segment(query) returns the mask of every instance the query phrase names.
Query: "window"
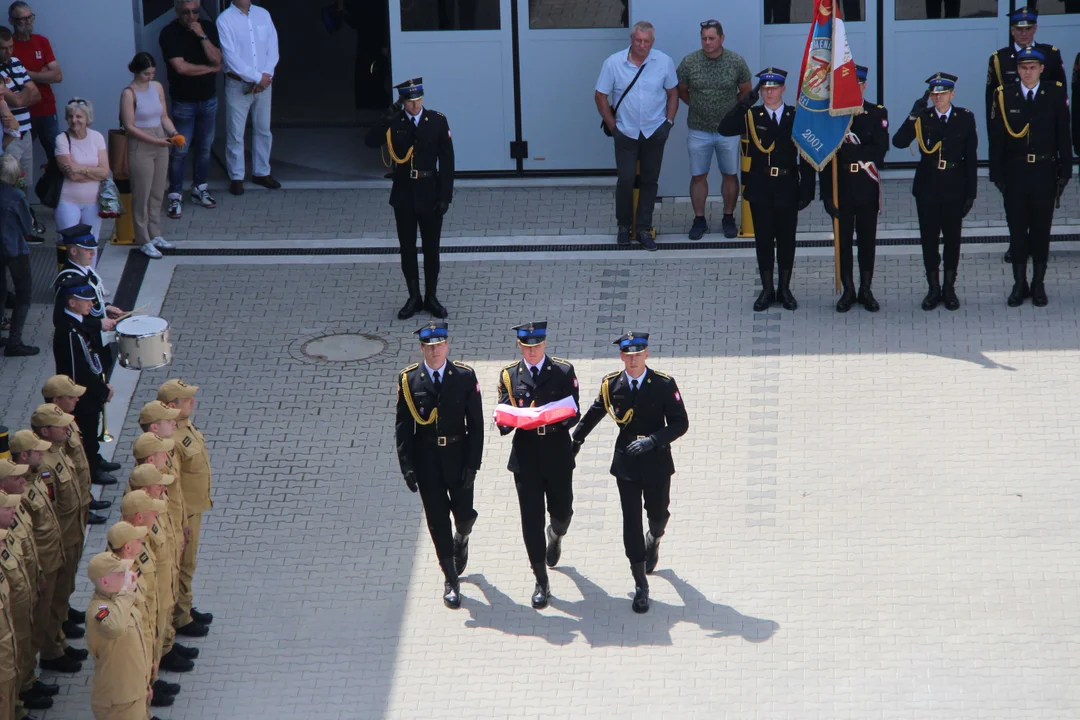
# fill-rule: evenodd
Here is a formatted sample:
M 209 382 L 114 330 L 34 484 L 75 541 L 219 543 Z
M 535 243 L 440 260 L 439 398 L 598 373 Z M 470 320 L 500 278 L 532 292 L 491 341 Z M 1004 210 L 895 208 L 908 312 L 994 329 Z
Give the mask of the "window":
M 628 28 L 627 0 L 529 0 L 529 29 L 612 28 Z
M 1080 14 L 1080 0 L 1041 0 L 1037 2 L 1030 0 L 1026 4 L 1029 8 L 1033 8 L 1037 10 L 1041 16 L 1064 14 Z M 1017 2 L 1018 7 L 1024 4 Z
M 401 23 L 402 31 L 442 31 L 497 30 L 501 28 L 499 0 L 401 0 Z
M 809 24 L 813 17 L 815 0 L 764 0 L 765 16 L 765 24 Z M 865 0 L 842 0 L 841 4 L 844 22 L 850 22 L 864 21 L 865 17 Z
M 896 0 L 895 9 L 895 19 L 900 20 L 911 20 L 996 17 L 998 13 L 998 0 Z

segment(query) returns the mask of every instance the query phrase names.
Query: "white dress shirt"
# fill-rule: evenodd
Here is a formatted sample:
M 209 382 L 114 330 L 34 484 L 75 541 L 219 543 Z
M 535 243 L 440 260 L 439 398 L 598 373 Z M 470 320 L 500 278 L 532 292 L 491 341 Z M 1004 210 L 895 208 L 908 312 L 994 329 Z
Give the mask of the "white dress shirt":
M 936 108 L 932 108 L 936 117 L 940 120 L 942 119 L 942 115 L 944 115 L 944 119 L 946 122 L 950 119 L 952 110 L 952 106 L 950 105 L 947 111 L 944 113 L 939 112 Z
M 666 121 L 667 91 L 679 85 L 675 65 L 672 59 L 663 52 L 653 49 L 644 61 L 646 65 L 637 81 L 616 114 L 616 126 L 619 132 L 633 139 L 638 139 L 639 135 L 650 137 Z M 613 110 L 641 67 L 629 61 L 629 47 L 609 56 L 604 62 L 594 90 L 608 96 Z
M 628 372 L 624 370 L 624 374 L 626 377 L 628 385 L 636 380 L 637 384 L 637 389 L 640 390 L 643 386 L 643 384 L 648 370 L 647 368 L 642 371 L 641 375 L 635 378 L 631 376 Z M 631 389 L 634 386 L 630 385 Z
M 544 360 L 543 358 L 538 365 L 530 365 L 526 360 L 525 364 L 529 370 L 530 376 L 534 375 L 533 368 L 535 368 L 538 374 L 542 370 L 544 363 L 547 359 L 545 354 Z
M 1033 101 L 1037 95 L 1042 81 L 1036 83 L 1034 87 L 1029 89 L 1021 83 L 1022 98 L 1026 101 L 1030 92 Z
M 765 106 L 766 111 L 778 125 L 784 113 L 785 105 L 786 104 L 782 103 L 775 109 L 771 109 Z
M 422 111 L 415 116 L 405 111 L 406 116 L 413 122 L 414 126 L 418 127 L 422 113 Z
M 272 76 L 279 61 L 278 38 L 269 11 L 252 4 L 247 15 L 232 5 L 220 14 L 216 22 L 220 40 L 225 73 L 231 72 L 248 82 L 259 83 L 264 73 Z
M 436 369 L 434 369 L 425 362 L 424 363 L 425 368 L 434 382 L 435 373 L 438 372 L 439 374 L 439 379 L 440 383 L 444 382 L 445 378 L 446 362 L 444 362 L 442 366 Z

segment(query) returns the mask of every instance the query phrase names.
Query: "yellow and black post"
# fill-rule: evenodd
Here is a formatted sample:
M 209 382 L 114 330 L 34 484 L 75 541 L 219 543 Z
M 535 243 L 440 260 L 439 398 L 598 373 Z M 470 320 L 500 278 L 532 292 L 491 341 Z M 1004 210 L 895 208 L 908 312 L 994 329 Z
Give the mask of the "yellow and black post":
M 740 184 L 740 199 L 741 221 L 738 236 L 742 238 L 749 237 L 754 237 L 754 232 L 753 221 L 751 215 L 749 202 L 745 198 L 745 183 Z M 744 136 L 740 143 L 740 164 L 741 173 L 740 180 L 750 171 L 751 163 L 751 158 L 748 151 L 749 141 Z
M 10 459 L 9 440 L 9 432 L 7 427 L 0 425 L 0 459 Z
M 109 133 L 109 142 L 110 164 L 113 170 L 113 177 L 120 195 L 121 206 L 125 209 L 115 220 L 113 236 L 111 240 L 113 244 L 122 245 L 135 245 L 135 239 L 132 209 L 131 187 L 126 155 L 128 138 L 124 129 L 111 129 Z

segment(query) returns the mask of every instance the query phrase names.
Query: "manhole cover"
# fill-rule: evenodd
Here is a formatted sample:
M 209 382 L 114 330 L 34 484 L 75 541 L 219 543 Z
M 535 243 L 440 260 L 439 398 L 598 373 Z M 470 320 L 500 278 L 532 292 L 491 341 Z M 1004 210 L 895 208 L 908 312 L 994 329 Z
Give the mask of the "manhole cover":
M 345 333 L 327 335 L 313 339 L 303 344 L 301 351 L 305 357 L 318 362 L 351 362 L 366 359 L 383 352 L 386 348 L 386 344 L 384 340 L 374 335 L 354 333 Z

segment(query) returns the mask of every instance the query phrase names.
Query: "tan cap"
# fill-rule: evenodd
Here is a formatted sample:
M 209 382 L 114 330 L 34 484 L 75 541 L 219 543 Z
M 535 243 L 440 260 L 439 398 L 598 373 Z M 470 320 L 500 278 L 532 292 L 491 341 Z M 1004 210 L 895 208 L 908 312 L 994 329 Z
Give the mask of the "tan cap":
M 174 446 L 174 442 L 170 439 L 164 439 L 151 432 L 146 432 L 139 436 L 136 440 L 133 446 L 133 454 L 136 460 L 143 460 L 154 454 L 161 452 L 167 452 L 172 450 Z
M 174 475 L 164 474 L 153 464 L 147 463 L 135 467 L 132 471 L 129 477 L 130 485 L 136 488 L 143 488 L 152 485 L 171 485 L 175 480 Z
M 35 450 L 42 451 L 50 449 L 51 443 L 38 437 L 32 430 L 24 429 L 16 432 L 10 441 L 9 447 L 12 454 Z
M 42 394 L 45 399 L 49 400 L 60 397 L 79 397 L 83 396 L 87 388 L 77 384 L 67 375 L 54 375 L 47 380 L 43 386 L 42 390 Z
M 150 511 L 163 512 L 167 510 L 167 502 L 164 500 L 158 500 L 153 498 L 144 490 L 134 490 L 125 494 L 121 501 L 121 513 L 123 517 L 129 517 L 137 513 Z
M 159 387 L 157 395 L 157 400 L 167 403 L 179 399 L 190 398 L 194 396 L 199 388 L 194 385 L 190 385 L 179 379 L 170 379 Z
M 143 406 L 139 416 L 139 421 L 140 425 L 146 425 L 163 420 L 174 420 L 178 418 L 180 414 L 180 410 L 175 408 L 171 408 L 163 402 L 159 400 L 155 400 L 150 402 Z
M 20 503 L 22 498 L 22 494 L 11 494 L 0 492 L 0 508 L 6 508 L 17 507 Z
M 25 474 L 29 471 L 29 466 L 24 464 L 17 464 L 8 458 L 0 459 L 0 479 L 16 476 L 21 476 Z
M 109 547 L 118 549 L 130 541 L 137 539 L 145 538 L 149 531 L 149 529 L 145 527 L 136 526 L 124 521 L 120 521 L 113 525 L 107 532 L 107 540 Z
M 96 555 L 90 560 L 88 568 L 88 573 L 91 580 L 98 580 L 112 573 L 125 572 L 131 569 L 134 560 L 126 559 L 122 559 L 111 552 L 103 552 Z
M 53 403 L 47 403 L 38 406 L 32 414 L 31 423 L 32 427 L 68 427 L 74 420 L 74 416 L 65 412 Z

